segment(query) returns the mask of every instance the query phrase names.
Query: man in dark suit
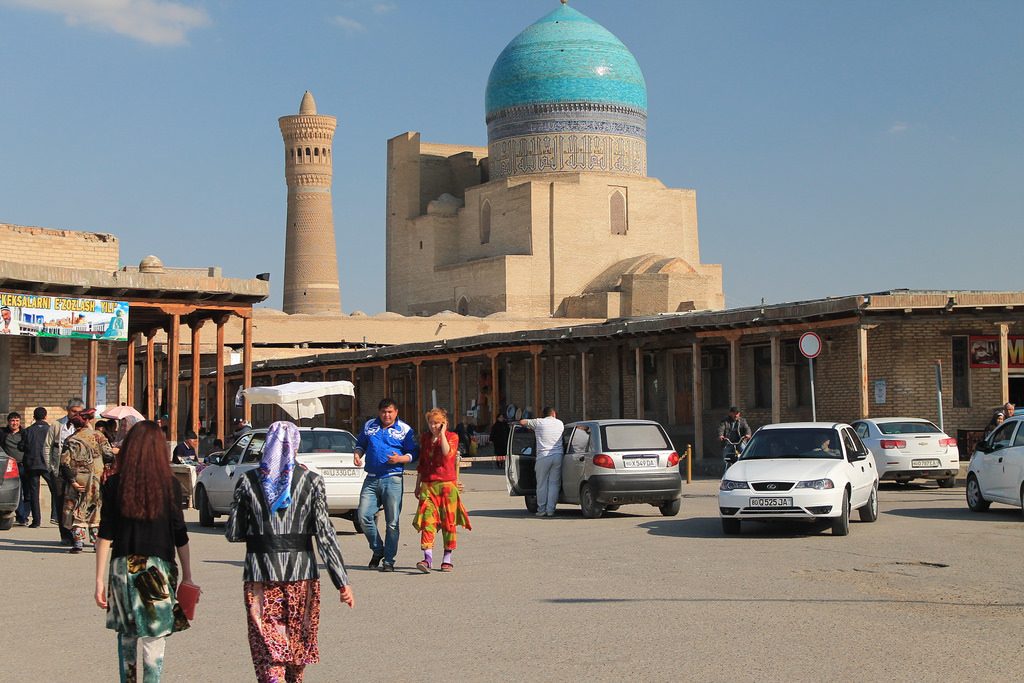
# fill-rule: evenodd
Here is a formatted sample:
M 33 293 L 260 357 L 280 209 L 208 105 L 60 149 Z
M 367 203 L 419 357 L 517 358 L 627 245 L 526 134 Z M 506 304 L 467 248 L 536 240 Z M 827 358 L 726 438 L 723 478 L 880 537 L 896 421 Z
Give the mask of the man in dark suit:
M 50 427 L 45 420 L 48 411 L 43 407 L 37 407 L 33 413 L 34 423 L 24 431 L 22 442 L 24 448 L 23 471 L 23 490 L 27 507 L 31 514 L 32 520 L 29 528 L 39 528 L 41 520 L 39 492 L 40 478 L 49 472 L 49 463 L 46 445 Z

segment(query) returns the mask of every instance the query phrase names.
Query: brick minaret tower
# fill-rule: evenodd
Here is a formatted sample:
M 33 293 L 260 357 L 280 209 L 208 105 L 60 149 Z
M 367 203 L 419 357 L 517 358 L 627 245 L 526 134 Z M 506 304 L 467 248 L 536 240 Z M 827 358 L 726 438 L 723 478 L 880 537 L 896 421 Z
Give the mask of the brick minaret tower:
M 279 123 L 285 146 L 285 175 L 288 188 L 283 309 L 285 313 L 341 313 L 341 305 L 333 220 L 331 188 L 332 182 L 332 143 L 337 118 L 317 114 L 315 102 L 310 92 L 306 91 L 300 105 L 299 114 L 281 117 Z

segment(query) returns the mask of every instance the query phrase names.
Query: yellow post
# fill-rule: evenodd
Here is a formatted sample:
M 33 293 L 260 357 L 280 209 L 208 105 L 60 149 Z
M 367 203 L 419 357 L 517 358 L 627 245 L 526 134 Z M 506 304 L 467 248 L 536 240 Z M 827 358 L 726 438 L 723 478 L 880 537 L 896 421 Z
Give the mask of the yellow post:
M 692 445 L 688 443 L 685 455 L 686 459 L 687 484 L 692 484 Z

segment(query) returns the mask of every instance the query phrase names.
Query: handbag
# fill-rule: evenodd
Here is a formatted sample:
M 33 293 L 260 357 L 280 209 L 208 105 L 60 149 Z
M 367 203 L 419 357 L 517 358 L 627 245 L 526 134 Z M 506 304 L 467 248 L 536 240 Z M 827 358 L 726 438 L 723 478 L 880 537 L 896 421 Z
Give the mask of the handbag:
M 196 605 L 198 603 L 201 590 L 195 585 L 182 582 L 177 588 L 176 595 L 178 603 L 187 619 L 191 622 L 194 618 Z

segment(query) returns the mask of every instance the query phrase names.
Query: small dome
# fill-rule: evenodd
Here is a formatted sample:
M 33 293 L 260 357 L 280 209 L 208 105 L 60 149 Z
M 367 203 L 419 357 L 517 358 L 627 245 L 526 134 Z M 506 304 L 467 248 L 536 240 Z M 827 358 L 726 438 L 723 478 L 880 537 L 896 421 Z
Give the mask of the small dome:
M 311 93 L 307 89 L 303 96 L 300 104 L 299 115 L 317 115 L 317 110 L 315 101 Z
M 503 109 L 530 104 L 569 102 L 586 102 L 618 105 L 647 112 L 647 93 L 644 78 L 636 59 L 620 40 L 598 23 L 567 5 L 561 6 L 524 30 L 505 47 L 492 68 L 486 90 L 486 111 L 488 115 Z
M 146 255 L 140 262 L 139 267 L 139 271 L 143 273 L 164 273 L 164 266 L 161 260 L 156 255 Z

